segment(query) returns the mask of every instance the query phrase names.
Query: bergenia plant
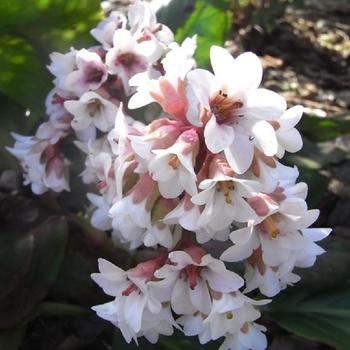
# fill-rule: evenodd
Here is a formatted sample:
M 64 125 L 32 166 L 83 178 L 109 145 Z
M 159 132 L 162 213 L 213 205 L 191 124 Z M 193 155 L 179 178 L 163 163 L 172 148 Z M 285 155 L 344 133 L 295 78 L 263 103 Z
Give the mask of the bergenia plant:
M 250 51 L 235 58 L 222 47 L 212 46 L 209 53 L 212 71 L 197 67 L 195 59 L 196 36 L 177 44 L 170 29 L 159 23 L 147 3 L 138 1 L 130 7 L 127 18 L 121 13 L 113 12 L 90 32 L 99 44 L 88 49 L 72 49 L 64 54 L 53 52 L 48 70 L 54 75 L 54 89 L 48 94 L 46 105 L 48 120 L 41 124 L 33 136 L 13 135 L 16 144 L 8 150 L 19 160 L 24 172 L 24 184 L 29 185 L 35 194 L 40 195 L 47 191 L 69 191 L 69 171 L 71 163 L 62 146 L 72 141 L 82 150 L 86 160 L 80 179 L 86 184 L 95 184 L 96 192 L 86 194 L 95 210 L 89 212 L 92 226 L 111 235 L 111 244 L 122 244 L 130 250 L 151 247 L 152 256 L 125 271 L 102 258 L 98 260 L 99 272 L 90 276 L 111 299 L 108 303 L 91 307 L 99 316 L 118 327 L 127 342 L 143 337 L 156 344 L 160 335 L 171 336 L 176 328 L 188 336 L 197 336 L 201 345 L 219 338 L 223 340 L 220 350 L 262 350 L 267 348 L 266 329 L 257 322 L 260 317 L 259 308 L 283 290 L 300 281 L 293 269 L 310 267 L 324 250 L 315 243 L 330 234 L 329 228 L 309 228 L 319 216 L 319 210 L 309 210 L 306 203 L 307 187 L 306 183 L 297 183 L 298 169 L 279 162 L 286 152 L 297 152 L 302 146 L 301 136 L 295 127 L 303 115 L 303 107 L 297 106 L 287 109 L 286 101 L 281 95 L 261 87 L 262 66 L 258 57 Z M 145 124 L 132 118 L 133 110 L 143 107 Z M 211 250 L 213 240 L 221 241 L 221 252 Z M 234 263 L 243 267 L 244 275 L 237 274 Z M 146 108 L 151 103 L 159 108 Z

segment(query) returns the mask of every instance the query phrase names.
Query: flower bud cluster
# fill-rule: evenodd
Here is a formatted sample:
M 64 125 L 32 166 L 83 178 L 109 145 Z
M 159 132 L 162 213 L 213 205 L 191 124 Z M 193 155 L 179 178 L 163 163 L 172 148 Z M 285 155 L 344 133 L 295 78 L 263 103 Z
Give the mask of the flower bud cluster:
M 80 50 L 71 49 L 67 54 L 53 53 L 48 68 L 55 77 L 54 88 L 47 97 L 46 106 L 49 120 L 41 125 L 33 138 L 15 135 L 16 143 L 10 150 L 20 161 L 25 171 L 25 184 L 31 184 L 34 193 L 40 194 L 47 190 L 61 191 L 69 189 L 67 173 L 68 161 L 60 148 L 63 143 L 75 138 L 75 144 L 86 154 L 85 167 L 81 175 L 83 183 L 96 185 L 96 193 L 87 193 L 94 208 L 91 218 L 92 225 L 98 229 L 111 232 L 112 239 L 135 249 L 143 246 L 152 248 L 158 257 L 125 271 L 102 259 L 98 260 L 100 272 L 91 276 L 113 301 L 93 308 L 98 315 L 118 326 L 127 342 L 142 336 L 155 343 L 160 335 L 170 335 L 176 327 L 189 336 L 197 335 L 201 343 L 225 337 L 220 349 L 265 349 L 267 345 L 263 327 L 254 322 L 261 316 L 257 307 L 268 302 L 249 298 L 246 293 L 259 290 L 265 296 L 272 297 L 299 280 L 294 267 L 312 267 L 317 256 L 325 252 L 315 242 L 328 236 L 330 229 L 307 228 L 318 218 L 318 210 L 308 210 L 306 202 L 307 184 L 297 183 L 298 169 L 279 163 L 285 152 L 296 152 L 302 148 L 302 138 L 295 127 L 304 113 L 301 105 L 288 109 L 285 99 L 272 91 L 260 87 L 262 76 L 262 66 L 257 56 L 250 52 L 242 54 L 235 59 L 222 47 L 211 46 L 210 59 L 213 72 L 198 68 L 193 57 L 196 47 L 196 37 L 188 38 L 180 45 L 174 42 L 173 32 L 158 22 L 146 2 L 137 1 L 129 9 L 128 18 L 114 11 L 90 32 L 100 45 Z M 227 241 L 226 249 L 217 260 L 205 248 L 214 240 Z M 245 270 L 244 278 L 226 268 L 224 262 L 244 262 Z M 133 110 L 143 107 L 147 112 L 147 125 L 131 117 Z

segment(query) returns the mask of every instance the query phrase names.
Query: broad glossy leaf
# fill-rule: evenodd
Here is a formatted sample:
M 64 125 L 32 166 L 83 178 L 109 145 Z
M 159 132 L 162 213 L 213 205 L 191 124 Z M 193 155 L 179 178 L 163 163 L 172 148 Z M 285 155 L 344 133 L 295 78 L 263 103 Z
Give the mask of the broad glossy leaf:
M 95 0 L 29 0 L 25 1 L 19 0 L 1 0 L 0 6 L 0 92 L 14 100 L 20 106 L 31 111 L 31 116 L 25 120 L 22 112 L 14 114 L 11 117 L 33 126 L 37 120 L 44 116 L 44 106 L 45 98 L 52 86 L 52 77 L 45 67 L 49 62 L 49 53 L 53 51 L 66 51 L 71 46 L 83 47 L 92 45 L 94 41 L 89 34 L 89 29 L 95 25 L 100 15 L 99 2 Z M 28 128 L 24 131 L 29 132 Z
M 31 122 L 32 126 L 38 118 L 43 116 L 45 96 L 50 91 L 50 77 L 46 70 L 45 61 L 38 59 L 36 50 L 28 41 L 21 37 L 16 35 L 1 35 L 0 40 L 0 91 L 7 96 L 16 101 L 19 105 L 29 109 L 37 115 L 26 118 L 23 113 L 17 116 L 22 119 L 24 123 Z
M 285 159 L 281 162 L 285 162 L 291 166 L 297 165 L 300 172 L 300 176 L 298 181 L 303 181 L 307 183 L 309 187 L 307 202 L 312 207 L 316 206 L 324 193 L 327 190 L 329 179 L 320 173 L 323 168 L 337 158 L 334 154 L 336 150 L 329 152 L 320 142 L 319 144 L 311 142 L 306 138 L 304 138 L 304 144 L 303 149 L 295 154 L 291 154 L 287 153 Z
M 336 347 L 337 349 L 346 350 L 350 348 L 350 259 L 349 251 L 350 249 L 350 241 L 339 237 L 330 237 L 323 245 L 327 252 L 318 258 L 316 264 L 312 268 L 304 269 L 299 269 L 296 271 L 302 278 L 300 282 L 294 287 L 282 292 L 267 308 L 267 315 L 286 329 L 291 332 L 308 339 L 323 342 Z
M 301 182 L 306 182 L 308 185 L 308 192 L 307 203 L 309 204 L 310 208 L 317 207 L 317 206 L 328 187 L 329 179 L 323 175 L 317 170 L 299 166 L 300 176 L 297 180 Z
M 18 326 L 17 327 L 0 331 L 0 349 L 3 350 L 17 350 L 21 344 L 22 336 L 23 338 L 26 328 L 26 324 L 22 324 Z
M 284 328 L 293 333 L 311 340 L 316 340 L 334 346 L 340 350 L 346 350 L 350 349 L 350 284 L 345 284 L 337 290 L 329 290 L 320 294 L 312 293 L 305 295 L 295 293 L 283 294 L 272 303 L 270 307 L 270 316 Z
M 14 34 L 25 39 L 30 43 L 38 50 L 38 54 L 48 54 L 52 49 L 59 50 L 67 50 L 71 46 L 77 45 L 84 46 L 93 43 L 88 31 L 96 24 L 97 20 L 101 18 L 102 14 L 99 1 L 95 0 L 28 0 L 24 1 L 20 0 L 2 0 L 0 4 L 0 29 L 2 33 Z M 42 45 L 44 44 L 48 45 L 48 47 Z M 42 56 L 41 58 L 47 59 Z
M 64 218 L 51 217 L 42 224 L 29 232 L 28 234 L 33 241 L 33 248 L 29 265 L 26 272 L 13 291 L 0 300 L 0 328 L 7 328 L 12 327 L 30 313 L 33 308 L 46 294 L 49 288 L 55 280 L 61 265 L 65 252 L 67 237 L 67 226 Z M 11 263 L 16 266 L 16 261 Z M 12 259 L 16 259 L 15 255 Z
M 0 236 L 0 285 L 2 286 L 0 290 L 0 304 L 2 299 L 17 287 L 21 282 L 21 280 L 27 272 L 31 262 L 33 252 L 34 240 L 33 235 L 26 235 L 9 232 L 3 232 Z
M 331 140 L 339 136 L 349 134 L 350 132 L 350 116 L 349 112 L 344 114 L 331 116 L 324 118 L 315 117 L 309 116 L 304 116 L 298 126 L 298 128 L 306 137 L 312 141 L 318 142 Z
M 52 286 L 52 293 L 53 297 L 62 300 L 64 297 L 71 301 L 80 305 L 90 306 L 108 301 L 101 292 L 101 289 L 97 287 L 96 283 L 94 283 L 90 277 L 91 273 L 97 272 L 97 258 L 94 256 L 89 256 L 85 252 L 77 251 L 78 249 L 76 245 L 72 245 L 67 253 L 61 269 L 55 284 Z
M 350 240 L 335 236 L 330 236 L 325 242 L 321 242 L 322 247 L 326 250 L 326 253 L 318 257 L 316 263 L 312 268 L 302 269 L 297 269 L 296 273 L 300 275 L 302 279 L 297 285 L 290 290 L 291 293 L 314 293 L 336 288 L 348 281 L 350 281 Z
M 175 32 L 177 28 L 183 25 L 194 9 L 196 0 L 171 0 L 168 5 L 160 8 L 157 12 L 157 18 L 159 23 L 163 23 L 168 26 L 171 30 Z
M 176 36 L 177 41 L 181 42 L 183 40 L 187 37 L 197 34 L 197 40 L 198 46 L 195 55 L 199 66 L 204 67 L 209 66 L 209 50 L 212 45 L 223 45 L 231 26 L 232 18 L 230 10 L 229 12 L 230 1 L 223 0 L 211 1 L 198 0 L 196 3 L 195 8 L 183 27 L 178 29 Z

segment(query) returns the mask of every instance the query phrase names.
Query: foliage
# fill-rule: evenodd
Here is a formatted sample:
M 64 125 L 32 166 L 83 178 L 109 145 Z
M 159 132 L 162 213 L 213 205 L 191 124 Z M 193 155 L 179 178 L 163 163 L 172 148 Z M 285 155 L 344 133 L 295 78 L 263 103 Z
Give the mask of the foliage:
M 72 0 L 68 1 L 62 0 L 1 0 L 0 5 L 0 85 L 1 121 L 3 126 L 1 130 L 0 153 L 1 158 L 0 168 L 4 169 L 7 164 L 13 165 L 12 159 L 4 152 L 3 147 L 9 145 L 10 141 L 9 131 L 14 130 L 18 132 L 29 132 L 36 122 L 45 115 L 44 102 L 46 96 L 52 87 L 52 77 L 45 67 L 49 62 L 49 54 L 53 51 L 65 51 L 72 46 L 81 47 L 94 42 L 88 32 L 101 16 L 98 0 Z
M 312 269 L 298 272 L 302 278 L 302 282 L 295 287 L 286 292 L 282 293 L 269 307 L 268 315 L 283 327 L 289 331 L 311 340 L 318 340 L 333 346 L 340 350 L 344 350 L 349 349 L 350 345 L 350 258 L 349 253 L 350 242 L 346 239 L 336 238 L 331 238 L 326 245 L 327 254 L 319 258 L 317 263 Z
M 196 0 L 172 0 L 168 5 L 160 8 L 157 13 L 157 18 L 160 23 L 166 23 L 169 28 L 174 32 L 179 28 L 183 26 L 186 21 L 193 11 L 195 6 Z
M 35 307 L 45 296 L 48 290 L 55 280 L 60 269 L 64 256 L 67 238 L 67 225 L 63 218 L 55 217 L 51 217 L 42 224 L 34 228 L 28 232 L 2 232 L 0 236 L 0 260 L 2 268 L 0 275 L 0 280 L 3 287 L 0 296 L 0 342 L 14 345 L 6 345 L 15 347 L 26 323 Z
M 311 141 L 316 142 L 326 141 L 331 140 L 339 136 L 349 134 L 350 132 L 350 114 L 346 113 L 345 114 L 335 115 L 330 118 L 321 118 L 309 116 L 304 116 L 300 124 L 300 128 L 305 136 Z
M 196 1 L 194 10 L 182 28 L 179 28 L 176 33 L 176 40 L 180 42 L 186 37 L 197 34 L 197 39 L 198 47 L 195 56 L 199 66 L 205 67 L 209 65 L 208 53 L 211 46 L 215 44 L 218 45 L 222 45 L 227 37 L 231 24 L 232 17 L 230 12 L 228 11 L 230 2 L 226 0 L 207 1 L 201 0 Z

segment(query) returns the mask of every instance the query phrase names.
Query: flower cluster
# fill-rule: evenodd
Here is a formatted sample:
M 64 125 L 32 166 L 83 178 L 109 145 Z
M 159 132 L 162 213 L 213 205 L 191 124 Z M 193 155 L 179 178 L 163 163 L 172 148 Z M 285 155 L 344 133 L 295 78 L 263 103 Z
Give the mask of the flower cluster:
M 257 56 L 250 52 L 242 54 L 235 59 L 222 47 L 211 46 L 210 59 L 213 72 L 197 68 L 193 57 L 196 47 L 196 37 L 188 38 L 180 45 L 174 42 L 173 34 L 165 25 L 157 23 L 155 15 L 146 3 L 138 0 L 129 10 L 127 18 L 121 13 L 113 12 L 90 32 L 99 44 L 88 49 L 72 50 L 65 54 L 53 53 L 48 68 L 55 77 L 54 88 L 47 97 L 46 106 L 49 120 L 40 125 L 34 137 L 15 135 L 16 143 L 9 151 L 19 159 L 25 172 L 25 184 L 31 184 L 33 193 L 68 190 L 68 161 L 61 148 L 64 143 L 75 137 L 75 144 L 86 154 L 85 167 L 81 175 L 84 184 L 96 184 L 96 193 L 87 193 L 94 208 L 91 218 L 92 225 L 98 229 L 110 232 L 113 240 L 124 243 L 131 249 L 150 246 L 156 257 L 125 271 L 103 259 L 99 260 L 99 272 L 91 277 L 113 300 L 106 304 L 93 307 L 97 314 L 117 326 L 128 343 L 142 336 L 155 343 L 160 335 L 172 335 L 174 328 L 184 331 L 185 335 L 198 337 L 201 344 L 224 337 L 221 349 L 259 350 L 267 347 L 265 328 L 254 322 L 261 316 L 258 307 L 270 300 L 255 300 L 245 294 L 256 290 L 270 298 L 299 280 L 294 267 L 312 267 L 317 256 L 325 252 L 315 242 L 328 236 L 330 229 L 307 228 L 318 218 L 318 210 L 308 210 L 306 202 L 307 184 L 297 183 L 298 169 L 279 163 L 285 152 L 296 152 L 302 148 L 302 139 L 295 127 L 304 113 L 301 105 L 288 109 L 284 97 L 261 87 L 262 67 Z M 212 240 L 227 241 L 226 248 L 218 259 L 212 256 L 209 247 Z M 244 262 L 245 270 L 244 278 L 227 269 L 224 262 Z M 132 118 L 133 110 L 142 107 L 147 125 Z

